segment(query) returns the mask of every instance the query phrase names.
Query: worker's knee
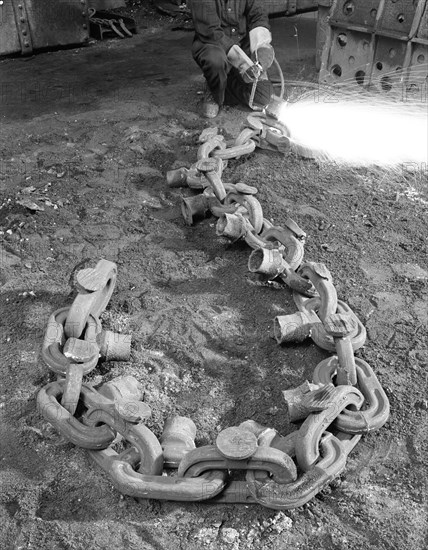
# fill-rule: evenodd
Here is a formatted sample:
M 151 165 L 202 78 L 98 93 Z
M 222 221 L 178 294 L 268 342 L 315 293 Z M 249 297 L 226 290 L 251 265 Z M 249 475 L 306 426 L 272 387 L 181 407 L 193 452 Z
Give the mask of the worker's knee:
M 219 46 L 211 44 L 203 44 L 202 47 L 194 48 L 193 55 L 195 59 L 199 66 L 205 70 L 209 70 L 215 72 L 225 71 L 227 68 L 227 57 L 225 51 Z
M 205 60 L 206 64 L 209 65 L 212 70 L 217 70 L 219 71 L 225 69 L 227 66 L 227 59 L 225 51 L 220 47 L 216 46 L 212 46 L 207 48 Z

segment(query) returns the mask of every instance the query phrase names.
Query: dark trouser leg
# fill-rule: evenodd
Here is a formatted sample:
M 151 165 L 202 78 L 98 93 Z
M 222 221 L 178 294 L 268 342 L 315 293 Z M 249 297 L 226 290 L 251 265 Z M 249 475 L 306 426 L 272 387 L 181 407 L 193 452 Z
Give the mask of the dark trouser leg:
M 227 81 L 227 75 L 229 67 L 225 51 L 220 46 L 209 44 L 205 44 L 195 39 L 192 46 L 192 55 L 196 62 L 202 70 L 212 95 L 219 105 L 223 105 L 224 101 L 225 92 Z
M 236 69 L 232 68 L 228 75 L 225 99 L 225 103 L 230 105 L 243 104 L 248 106 L 252 90 L 253 84 L 244 82 Z M 268 80 L 260 80 L 257 85 L 254 97 L 254 105 L 261 107 L 265 107 L 270 101 L 270 99 L 274 91 L 272 83 Z

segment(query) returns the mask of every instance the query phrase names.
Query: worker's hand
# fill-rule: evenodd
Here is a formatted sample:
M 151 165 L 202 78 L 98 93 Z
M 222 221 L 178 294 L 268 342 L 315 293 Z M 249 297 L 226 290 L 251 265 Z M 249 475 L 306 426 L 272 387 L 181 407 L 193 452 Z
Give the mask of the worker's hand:
M 229 63 L 238 70 L 241 77 L 246 83 L 251 83 L 257 80 L 260 76 L 260 69 L 258 65 L 243 51 L 241 47 L 237 45 L 233 45 L 228 51 L 227 56 Z
M 239 45 L 233 45 L 229 50 L 227 54 L 227 58 L 231 65 L 237 69 L 241 74 L 246 72 L 245 71 L 253 65 L 253 62 L 248 56 L 242 49 Z
M 253 54 L 261 47 L 270 45 L 272 41 L 272 36 L 270 31 L 265 27 L 256 27 L 249 31 L 250 49 Z
M 269 30 L 265 27 L 256 27 L 249 32 L 250 44 L 250 48 L 254 61 L 258 62 L 265 72 L 272 64 L 274 57 L 274 51 L 271 45 L 272 36 Z

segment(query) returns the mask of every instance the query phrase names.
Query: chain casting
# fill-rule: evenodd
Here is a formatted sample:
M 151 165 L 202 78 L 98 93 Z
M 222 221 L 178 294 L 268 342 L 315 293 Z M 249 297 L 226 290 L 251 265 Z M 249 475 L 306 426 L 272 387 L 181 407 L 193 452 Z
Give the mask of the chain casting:
M 49 368 L 63 377 L 41 389 L 37 397 L 38 409 L 63 437 L 75 445 L 87 449 L 93 461 L 105 471 L 121 493 L 138 498 L 153 498 L 165 500 L 257 503 L 270 508 L 284 510 L 303 505 L 344 470 L 348 456 L 363 434 L 382 427 L 389 417 L 389 402 L 372 368 L 353 353 L 365 343 L 366 329 L 348 305 L 338 299 L 331 275 L 325 265 L 303 260 L 306 233 L 289 217 L 279 226 L 264 218 L 261 203 L 256 199 L 257 189 L 244 183 L 224 183 L 222 179 L 227 160 L 249 154 L 257 147 L 285 150 L 289 144 L 287 133 L 279 123 L 265 115 L 252 113 L 234 142 L 229 146 L 216 128 L 206 128 L 199 137 L 198 160 L 193 166 L 167 172 L 167 183 L 172 187 L 185 185 L 202 193 L 189 197 L 183 197 L 181 207 L 184 220 L 189 226 L 210 213 L 218 218 L 216 233 L 234 240 L 243 238 L 253 250 L 248 261 L 249 271 L 264 274 L 268 279 L 281 278 L 292 290 L 298 313 L 275 317 L 274 336 L 279 344 L 311 338 L 320 347 L 337 354 L 317 364 L 312 381 L 283 392 L 291 422 L 303 421 L 299 428 L 284 437 L 274 429 L 249 420 L 220 432 L 214 445 L 195 447 L 196 427 L 190 418 L 177 416 L 167 419 L 160 440 L 144 424 L 151 414 L 150 408 L 142 401 L 142 387 L 133 376 L 114 379 L 96 390 L 81 379 L 97 365 L 100 355 L 115 360 L 129 358 L 130 338 L 102 331 L 99 317 L 110 299 L 116 282 L 117 268 L 112 262 L 101 260 L 94 269 L 82 270 L 76 275 L 78 295 L 70 308 L 64 308 L 53 313 L 49 320 L 42 349 L 42 357 Z M 111 446 L 119 433 L 126 448 L 119 454 Z M 246 480 L 231 479 L 229 471 L 242 471 Z

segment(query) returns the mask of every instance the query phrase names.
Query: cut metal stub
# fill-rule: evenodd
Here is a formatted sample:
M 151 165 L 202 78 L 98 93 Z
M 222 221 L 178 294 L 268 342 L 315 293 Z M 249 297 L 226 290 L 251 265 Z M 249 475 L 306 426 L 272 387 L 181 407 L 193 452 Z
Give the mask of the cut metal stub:
M 312 284 L 309 280 L 302 277 L 292 270 L 287 268 L 282 275 L 281 273 L 281 277 L 286 284 L 293 290 L 299 293 L 304 296 L 312 297 L 316 294 L 316 290 Z
M 346 313 L 339 313 L 331 314 L 324 319 L 324 327 L 327 333 L 334 338 L 342 338 L 356 332 L 357 328 L 357 322 L 355 316 L 348 312 Z
M 119 417 L 128 422 L 135 423 L 150 418 L 151 414 L 151 410 L 149 406 L 141 401 L 143 394 L 143 387 L 141 383 L 136 380 L 133 376 L 124 376 L 115 379 L 102 385 L 98 390 L 100 394 L 113 402 L 114 411 Z M 105 406 L 103 410 L 109 410 Z
M 210 202 L 209 198 L 205 194 L 202 194 L 191 197 L 181 197 L 181 209 L 182 215 L 186 224 L 190 226 L 194 224 L 198 220 L 205 218 L 210 206 Z
M 243 237 L 247 232 L 247 225 L 242 215 L 234 214 L 230 214 L 226 213 L 219 218 L 216 225 L 216 234 L 219 236 L 223 236 L 232 239 L 236 240 Z
M 205 175 L 198 171 L 196 167 L 196 162 L 188 170 L 186 178 L 186 182 L 189 188 L 197 190 L 202 190 L 209 186 L 209 183 Z
M 263 122 L 259 116 L 249 115 L 246 120 L 246 126 L 255 131 L 261 132 L 263 129 Z
M 282 344 L 292 342 L 301 342 L 310 336 L 314 320 L 312 316 L 305 312 L 297 312 L 293 314 L 274 317 L 273 328 L 273 334 L 278 344 Z
M 211 158 L 203 158 L 196 163 L 196 169 L 201 172 L 203 173 L 214 172 L 221 172 L 222 167 L 222 163 L 221 159 Z
M 270 280 L 281 274 L 287 266 L 280 250 L 276 249 L 269 249 L 261 248 L 253 251 L 251 254 L 248 261 L 248 268 L 251 273 L 260 273 L 269 276 Z
M 133 423 L 138 423 L 142 421 L 146 420 L 151 417 L 152 412 L 150 406 L 143 402 L 139 401 L 131 401 L 128 399 L 121 399 L 119 398 L 114 401 L 115 410 L 119 417 L 128 422 Z
M 103 330 L 97 338 L 100 348 L 100 352 L 101 358 L 105 361 L 129 361 L 131 354 L 131 334 L 125 334 L 117 333 L 107 330 Z
M 246 420 L 239 425 L 239 428 L 247 430 L 253 433 L 257 436 L 258 447 L 271 447 L 280 451 L 281 451 L 291 457 L 295 455 L 294 451 L 295 445 L 295 440 L 297 432 L 293 432 L 284 437 L 279 434 L 275 429 L 263 426 L 252 420 Z
M 113 400 L 117 398 L 121 398 L 135 400 L 139 400 L 143 397 L 144 391 L 143 385 L 134 377 L 127 374 L 126 376 L 118 377 L 110 381 L 105 383 L 99 388 L 98 392 L 109 399 Z
M 93 342 L 82 340 L 75 338 L 69 338 L 65 343 L 63 349 L 63 353 L 65 357 L 76 363 L 84 363 L 98 357 L 100 352 L 98 345 Z
M 187 184 L 187 176 L 189 172 L 188 168 L 183 167 L 181 168 L 167 171 L 166 178 L 168 187 L 179 187 L 183 186 Z
M 179 416 L 175 416 L 167 419 L 165 423 L 163 432 L 160 440 L 163 450 L 165 467 L 177 468 L 185 454 L 195 448 L 196 427 L 194 423 L 190 418 Z
M 282 391 L 284 399 L 287 404 L 289 417 L 291 422 L 295 422 L 307 418 L 310 413 L 322 411 L 329 407 L 334 395 L 334 388 L 333 384 L 312 384 L 306 381 L 300 387 Z
M 265 139 L 267 143 L 278 149 L 283 152 L 287 151 L 290 147 L 290 142 L 289 137 L 283 135 L 282 131 L 277 128 L 268 128 L 266 131 Z
M 222 431 L 217 437 L 216 442 L 216 446 L 221 455 L 227 458 L 240 460 L 248 458 L 256 452 L 257 448 L 257 438 L 254 434 L 247 430 L 236 427 L 231 427 Z

